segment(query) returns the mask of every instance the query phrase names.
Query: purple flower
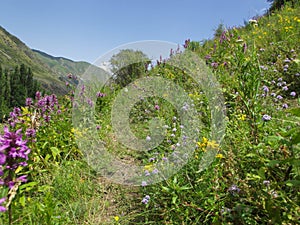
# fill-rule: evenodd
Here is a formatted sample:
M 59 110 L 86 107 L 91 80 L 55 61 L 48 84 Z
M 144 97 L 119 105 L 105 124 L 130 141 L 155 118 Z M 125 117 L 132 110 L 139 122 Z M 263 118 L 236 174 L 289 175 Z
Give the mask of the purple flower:
M 145 170 L 145 176 L 150 176 L 151 175 L 149 171 L 147 170 Z
M 155 168 L 152 172 L 152 174 L 158 174 L 159 170 L 158 172 L 158 169 Z
M 101 98 L 106 96 L 106 94 L 105 93 L 97 92 L 96 96 L 98 97 L 96 98 Z
M 216 62 L 212 62 L 211 65 L 212 67 L 217 68 L 218 67 L 218 63 Z
M 269 93 L 269 88 L 267 86 L 263 86 L 263 91 L 267 93 L 268 91 Z
M 25 133 L 25 136 L 26 134 L 27 138 L 31 138 L 35 137 L 36 133 L 37 132 L 33 129 L 31 128 L 28 128 Z
M 285 102 L 282 106 L 283 109 L 287 109 L 288 107 L 288 106 Z
M 143 187 L 147 186 L 147 182 L 146 181 L 142 181 L 141 186 Z
M 148 195 L 147 195 L 143 198 L 142 203 L 144 204 L 148 204 L 149 200 L 150 200 L 150 196 Z
M 26 160 L 28 160 L 28 154 L 30 153 L 30 149 L 26 146 L 27 141 L 22 139 L 21 128 L 15 132 L 9 131 L 8 127 L 4 127 L 4 135 L 0 136 L 0 155 L 1 173 L 1 184 L 11 188 L 13 187 L 16 180 L 23 182 L 26 182 L 26 175 L 21 176 L 16 178 L 15 170 L 20 166 L 27 166 Z M 5 177 L 2 176 L 5 175 Z
M 232 185 L 232 186 L 228 188 L 228 190 L 231 194 L 235 194 L 240 192 L 240 189 L 236 186 L 238 185 Z
M 264 114 L 262 118 L 263 121 L 270 121 L 271 120 L 271 116 L 270 116 L 266 114 Z
M 32 98 L 26 98 L 25 106 L 26 104 L 26 106 L 30 106 L 32 103 Z
M 278 100 L 282 100 L 284 98 L 280 95 L 278 95 L 277 98 Z
M 152 162 L 156 160 L 154 159 L 156 158 L 152 157 L 150 159 L 149 157 L 149 162 Z
M 160 109 L 159 105 L 156 105 L 154 106 L 155 110 L 159 110 Z
M 3 206 L 1 205 L 6 201 L 6 197 L 2 198 L 0 200 L 0 212 L 4 212 L 8 209 Z
M 282 89 L 285 91 L 289 90 L 288 89 L 287 85 L 286 87 L 285 85 Z
M 296 91 L 295 93 L 294 91 L 289 94 L 293 97 L 297 96 L 296 95 Z
M 38 100 L 40 100 L 41 96 L 41 92 L 37 91 L 35 95 L 35 99 Z

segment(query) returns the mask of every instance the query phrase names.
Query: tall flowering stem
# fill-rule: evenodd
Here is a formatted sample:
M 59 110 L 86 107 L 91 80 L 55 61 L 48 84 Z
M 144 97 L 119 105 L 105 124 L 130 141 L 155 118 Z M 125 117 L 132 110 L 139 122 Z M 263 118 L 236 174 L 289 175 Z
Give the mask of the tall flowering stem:
M 27 182 L 27 176 L 23 175 L 19 176 L 16 171 L 19 167 L 23 167 L 27 166 L 28 154 L 31 152 L 27 145 L 27 140 L 23 140 L 22 137 L 21 129 L 15 131 L 9 131 L 8 127 L 4 127 L 4 135 L 0 135 L 0 185 L 5 188 L 12 190 L 15 186 L 23 182 Z M 3 206 L 1 206 L 0 211 L 4 211 L 7 209 Z M 9 207 L 9 213 L 11 216 L 11 207 Z

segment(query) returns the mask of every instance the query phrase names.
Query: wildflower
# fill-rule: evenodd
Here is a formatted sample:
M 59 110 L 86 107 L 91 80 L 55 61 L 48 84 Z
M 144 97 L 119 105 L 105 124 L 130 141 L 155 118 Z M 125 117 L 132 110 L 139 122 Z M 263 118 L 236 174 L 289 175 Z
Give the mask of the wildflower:
M 217 142 L 213 140 L 212 141 L 208 141 L 207 143 L 207 147 L 216 148 L 218 148 L 219 144 L 215 143 Z
M 232 186 L 228 188 L 228 190 L 231 194 L 235 194 L 240 192 L 240 188 L 237 187 L 237 185 L 232 185 Z
M 97 95 L 97 98 L 105 97 L 107 95 L 105 93 L 97 92 L 96 97 Z
M 282 78 L 278 78 L 278 81 L 281 82 L 282 80 Z
M 221 154 L 217 154 L 216 157 L 216 158 L 220 158 L 221 159 L 225 157 Z
M 285 85 L 282 89 L 285 91 L 289 90 L 288 89 L 287 85 L 286 87 Z
M 141 186 L 145 187 L 146 185 L 147 187 L 147 182 L 146 181 L 142 181 Z
M 115 216 L 114 219 L 117 223 L 119 220 L 119 216 Z
M 32 103 L 32 98 L 26 98 L 25 106 L 26 104 L 26 106 L 30 106 Z
M 211 55 L 206 55 L 205 58 L 207 60 L 211 59 Z
M 148 204 L 149 200 L 150 200 L 150 196 L 148 195 L 147 195 L 143 198 L 142 203 L 144 204 Z
M 277 192 L 275 191 L 273 191 L 269 194 L 271 194 L 273 198 L 277 198 L 278 196 Z
M 280 95 L 279 94 L 276 98 L 279 100 L 282 100 L 284 98 Z
M 151 175 L 149 171 L 147 170 L 145 170 L 145 176 L 150 176 Z
M 268 91 L 269 93 L 269 88 L 267 86 L 263 86 L 263 91 L 267 93 Z
M 283 109 L 287 109 L 288 107 L 288 106 L 285 102 L 282 106 Z
M 25 133 L 25 134 L 27 138 L 31 138 L 35 137 L 36 133 L 36 131 L 34 129 L 28 128 Z
M 99 126 L 98 124 L 96 127 L 96 130 L 100 130 L 101 128 L 100 124 Z
M 242 114 L 239 118 L 240 120 L 245 121 L 247 116 L 244 114 Z
M 0 212 L 4 212 L 8 209 L 5 207 L 1 205 L 6 201 L 6 197 L 2 198 L 0 200 Z
M 263 183 L 265 186 L 269 186 L 270 185 L 270 181 L 268 180 L 264 180 Z
M 159 110 L 160 109 L 159 105 L 156 105 L 154 106 L 155 110 Z
M 276 95 L 274 92 L 272 93 L 271 94 L 272 97 L 276 97 Z
M 149 136 L 147 136 L 146 139 L 146 141 L 151 141 L 151 137 Z
M 271 116 L 270 116 L 266 114 L 264 114 L 262 118 L 263 121 L 270 121 L 271 120 Z
M 152 156 L 149 160 L 149 162 L 151 162 L 155 161 L 155 158 L 153 157 Z
M 296 95 L 296 91 L 295 93 L 294 91 L 289 94 L 293 97 L 297 96 Z
M 185 40 L 185 42 L 183 46 L 184 48 L 188 48 L 188 46 L 190 43 L 190 39 L 186 39 L 188 40 Z
M 16 177 L 15 171 L 18 167 L 22 167 L 27 165 L 26 161 L 28 160 L 28 154 L 30 153 L 30 149 L 26 146 L 27 140 L 22 140 L 21 128 L 15 132 L 10 132 L 7 127 L 4 127 L 4 135 L 0 137 L 0 163 L 3 167 L 0 167 L 0 173 L 2 177 L 5 173 L 6 175 L 5 177 L 0 179 L 0 183 L 10 188 L 13 188 L 15 181 L 26 182 L 26 175 L 20 176 L 21 177 Z M 2 168 L 5 168 L 6 171 L 3 171 Z
M 211 65 L 212 67 L 217 68 L 218 67 L 218 63 L 216 62 L 212 62 Z
M 159 172 L 158 169 L 155 168 L 152 172 L 153 174 L 157 174 Z

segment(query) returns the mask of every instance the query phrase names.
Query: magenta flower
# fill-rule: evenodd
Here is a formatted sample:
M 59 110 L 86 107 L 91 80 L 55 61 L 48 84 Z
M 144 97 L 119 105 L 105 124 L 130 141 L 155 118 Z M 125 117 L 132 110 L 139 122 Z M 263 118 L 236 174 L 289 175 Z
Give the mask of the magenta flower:
M 16 176 L 15 171 L 19 166 L 23 167 L 27 165 L 26 161 L 28 160 L 28 154 L 30 153 L 30 149 L 26 146 L 27 140 L 22 140 L 21 128 L 15 132 L 11 131 L 11 133 L 7 127 L 4 127 L 4 135 L 0 136 L 0 176 L 1 174 L 0 180 L 0 184 L 12 188 L 16 181 L 26 182 L 26 175 L 18 177 Z
M 4 212 L 8 209 L 3 206 L 1 205 L 6 201 L 6 197 L 2 198 L 0 200 L 0 212 Z

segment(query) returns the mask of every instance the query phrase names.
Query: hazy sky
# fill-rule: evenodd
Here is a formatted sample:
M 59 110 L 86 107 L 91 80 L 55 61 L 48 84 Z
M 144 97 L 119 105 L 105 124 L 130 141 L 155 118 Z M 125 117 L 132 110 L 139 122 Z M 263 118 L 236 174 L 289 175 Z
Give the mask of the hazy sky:
M 0 19 L 0 25 L 23 41 L 31 48 L 43 51 L 54 56 L 63 56 L 77 61 L 82 60 L 92 62 L 108 51 L 120 45 L 130 42 L 146 40 L 157 40 L 173 42 L 179 44 L 183 44 L 185 39 L 198 41 L 212 37 L 215 30 L 221 22 L 229 27 L 243 25 L 245 21 L 258 14 L 262 14 L 269 6 L 267 0 L 164 0 L 155 0 L 149 1 L 141 0 L 45 0 L 7 0 L 1 2 Z

